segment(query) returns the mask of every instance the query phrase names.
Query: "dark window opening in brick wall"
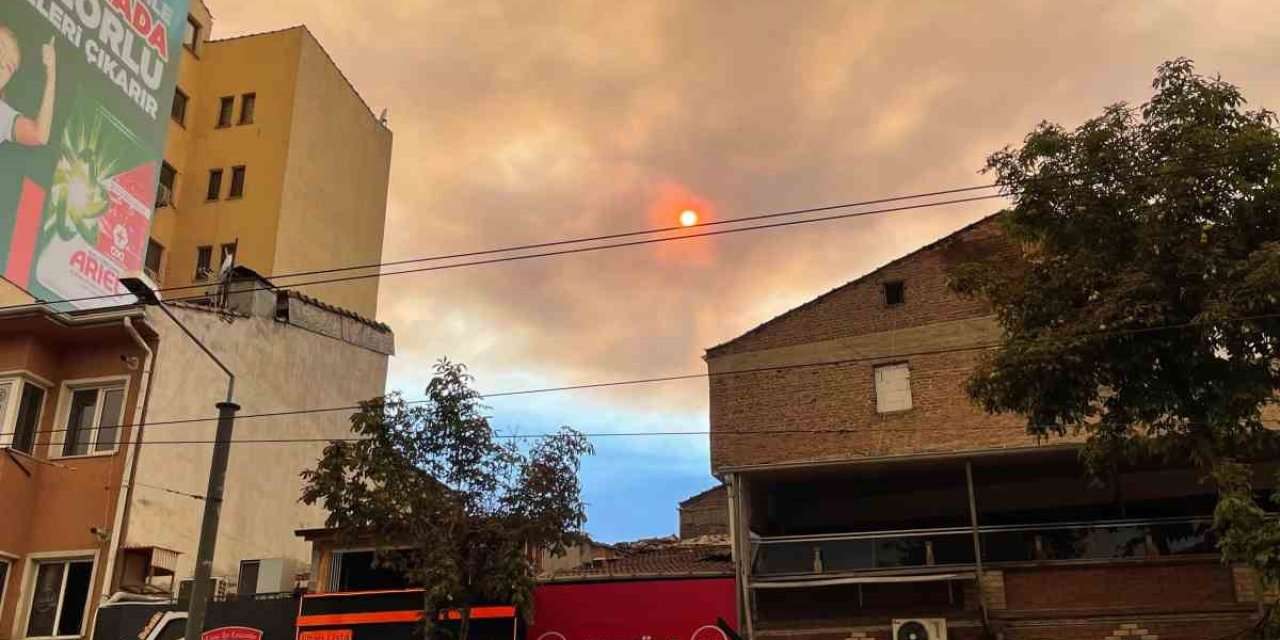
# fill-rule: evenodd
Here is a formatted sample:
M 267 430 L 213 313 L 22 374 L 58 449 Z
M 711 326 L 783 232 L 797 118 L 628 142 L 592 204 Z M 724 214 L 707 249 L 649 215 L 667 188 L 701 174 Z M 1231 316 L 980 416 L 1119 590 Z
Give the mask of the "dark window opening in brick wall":
M 893 306 L 900 305 L 905 303 L 905 285 L 903 281 L 896 281 L 892 282 L 887 282 L 882 285 L 885 304 L 889 306 Z

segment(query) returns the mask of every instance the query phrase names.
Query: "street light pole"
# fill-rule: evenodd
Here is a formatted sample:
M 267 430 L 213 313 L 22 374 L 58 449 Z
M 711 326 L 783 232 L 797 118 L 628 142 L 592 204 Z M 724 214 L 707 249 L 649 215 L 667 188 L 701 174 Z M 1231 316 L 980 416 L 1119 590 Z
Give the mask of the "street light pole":
M 196 560 L 196 568 L 191 591 L 184 640 L 199 640 L 202 634 L 209 596 L 212 569 L 235 416 L 240 407 L 234 403 L 235 376 L 170 310 L 144 281 L 134 278 L 123 278 L 120 283 L 142 303 L 157 307 L 219 368 L 228 376 L 228 382 L 225 400 L 215 405 L 219 412 L 207 488 L 205 493 L 204 508 Z

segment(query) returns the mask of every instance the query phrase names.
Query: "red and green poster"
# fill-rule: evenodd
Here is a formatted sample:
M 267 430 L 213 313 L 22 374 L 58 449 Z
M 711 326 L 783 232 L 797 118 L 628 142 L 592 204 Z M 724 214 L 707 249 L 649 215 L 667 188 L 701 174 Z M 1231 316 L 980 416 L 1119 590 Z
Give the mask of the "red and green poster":
M 132 301 L 119 284 L 120 278 L 138 274 L 143 267 L 186 24 L 188 0 L 0 0 L 0 267 L 5 278 L 40 299 L 67 310 L 124 304 Z

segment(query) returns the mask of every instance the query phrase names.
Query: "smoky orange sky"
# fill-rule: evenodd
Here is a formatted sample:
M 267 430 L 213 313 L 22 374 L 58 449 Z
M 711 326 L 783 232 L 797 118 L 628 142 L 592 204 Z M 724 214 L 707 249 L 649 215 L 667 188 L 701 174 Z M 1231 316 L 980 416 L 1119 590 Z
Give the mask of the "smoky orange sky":
M 531 1 L 386 0 L 367 2 L 209 0 L 217 38 L 306 23 L 377 113 L 386 107 L 395 140 L 385 256 L 387 260 L 675 224 L 686 202 L 697 203 L 707 220 L 975 184 L 986 154 L 1018 141 L 1041 119 L 1074 126 L 1112 101 L 1142 102 L 1157 64 L 1181 55 L 1241 86 L 1255 107 L 1277 104 L 1280 15 L 1272 2 L 1052 0 L 1018 2 L 753 0 Z M 993 204 L 919 211 L 566 257 L 386 278 L 379 313 L 398 333 L 391 383 L 411 393 L 426 380 L 430 363 L 443 354 L 470 365 L 486 391 L 703 371 L 702 350 L 994 210 Z M 512 426 L 529 430 L 562 421 L 589 430 L 706 429 L 706 382 L 695 381 L 523 399 L 494 405 Z M 630 442 L 617 469 L 662 470 L 677 478 L 637 513 L 596 510 L 591 525 L 604 539 L 671 531 L 676 499 L 708 486 L 705 438 Z M 603 479 L 594 499 L 641 484 Z

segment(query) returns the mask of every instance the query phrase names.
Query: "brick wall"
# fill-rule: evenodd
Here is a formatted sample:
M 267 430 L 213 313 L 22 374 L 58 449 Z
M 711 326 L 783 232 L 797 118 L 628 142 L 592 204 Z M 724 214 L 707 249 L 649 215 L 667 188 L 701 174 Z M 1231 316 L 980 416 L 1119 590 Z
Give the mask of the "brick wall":
M 849 459 L 858 457 L 1037 445 L 1025 432 L 1022 419 L 1012 416 L 990 416 L 969 402 L 962 386 L 982 351 L 977 348 L 997 340 L 998 328 L 983 303 L 950 293 L 946 284 L 948 268 L 983 254 L 1010 250 L 990 221 L 968 228 L 768 322 L 739 338 L 709 351 L 710 389 L 712 470 L 748 465 Z M 895 414 L 877 414 L 873 367 L 894 362 L 909 363 L 913 409 Z M 906 303 L 891 307 L 884 305 L 881 283 L 901 279 L 906 287 Z
M 862 335 L 979 316 L 990 313 L 985 304 L 977 299 L 962 299 L 952 294 L 947 285 L 947 271 L 951 266 L 989 255 L 1010 252 L 1014 247 L 1003 238 L 993 219 L 987 219 L 957 232 L 840 287 L 759 326 L 740 337 L 708 350 L 710 358 L 846 337 Z M 886 307 L 882 293 L 882 283 L 902 280 L 905 285 L 905 304 Z
M 1216 605 L 1229 606 L 1237 604 L 1233 573 L 1229 567 L 1210 561 L 1196 563 L 1175 563 L 1147 565 L 1091 567 L 1041 567 L 1022 570 L 1008 569 L 1004 571 L 1005 599 L 1009 610 L 1078 609 L 1141 607 L 1158 607 L 1171 611 L 1211 608 Z
M 729 535 L 728 495 L 726 486 L 721 485 L 679 503 L 679 538 L 687 539 L 711 535 L 720 536 Z

